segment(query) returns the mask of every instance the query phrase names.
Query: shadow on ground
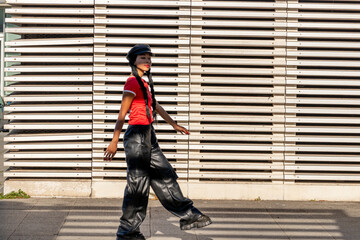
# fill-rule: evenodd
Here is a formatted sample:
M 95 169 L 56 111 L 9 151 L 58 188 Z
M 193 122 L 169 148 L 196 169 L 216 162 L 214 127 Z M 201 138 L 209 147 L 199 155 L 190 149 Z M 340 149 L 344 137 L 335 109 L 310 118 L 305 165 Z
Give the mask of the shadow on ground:
M 196 206 L 212 217 L 214 223 L 206 228 L 181 232 L 179 228 L 178 218 L 170 214 L 157 201 L 150 201 L 148 216 L 140 229 L 149 240 L 175 239 L 186 240 L 207 240 L 230 239 L 236 240 L 245 239 L 251 240 L 270 239 L 305 239 L 310 240 L 323 239 L 360 240 L 360 203 L 327 203 L 263 201 L 259 202 L 249 201 L 198 201 Z M 29 199 L 25 200 L 0 200 L 0 240 L 28 239 L 47 240 L 97 239 L 101 240 L 114 239 L 121 213 L 121 199 Z

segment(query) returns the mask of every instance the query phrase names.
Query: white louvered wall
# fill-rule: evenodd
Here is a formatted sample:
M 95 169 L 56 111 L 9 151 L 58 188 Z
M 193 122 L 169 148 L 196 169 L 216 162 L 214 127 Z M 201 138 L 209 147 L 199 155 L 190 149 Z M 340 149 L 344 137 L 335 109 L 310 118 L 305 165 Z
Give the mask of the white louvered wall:
M 280 199 L 308 199 L 353 200 L 360 199 L 358 187 L 360 182 L 359 137 L 359 53 L 360 1 L 314 1 L 310 0 L 236 1 L 211 1 L 203 0 L 157 1 L 87 0 L 53 2 L 48 0 L 9 0 L 7 34 L 19 34 L 19 39 L 6 41 L 6 67 L 7 97 L 6 118 L 12 121 L 5 127 L 12 130 L 6 138 L 6 175 L 5 191 L 23 189 L 33 195 L 113 197 L 121 196 L 126 180 L 126 165 L 122 142 L 119 140 L 118 153 L 112 162 L 103 162 L 103 153 L 111 140 L 121 102 L 123 86 L 130 72 L 125 55 L 134 44 L 145 43 L 150 44 L 155 54 L 152 70 L 157 99 L 178 123 L 190 129 L 190 136 L 177 134 L 160 117 L 155 125 L 160 146 L 179 175 L 179 181 L 185 194 L 193 198 Z M 339 189 L 350 191 L 338 197 Z
M 290 181 L 310 183 L 350 183 L 358 185 L 360 180 L 360 157 L 359 153 L 360 133 L 360 100 L 359 95 L 360 77 L 360 1 L 347 1 L 352 3 L 341 4 L 342 1 L 325 1 L 321 3 L 310 3 L 316 1 L 289 1 L 288 8 L 288 44 L 286 106 L 286 135 L 285 181 Z
M 33 181 L 45 181 L 61 182 L 84 180 L 91 181 L 92 122 L 93 34 L 93 1 L 22 1 L 6 1 L 13 6 L 5 11 L 12 16 L 5 19 L 6 23 L 15 25 L 6 28 L 6 34 L 17 34 L 20 38 L 16 40 L 7 41 L 5 50 L 7 63 L 5 80 L 8 86 L 4 89 L 10 93 L 5 97 L 5 101 L 11 103 L 4 108 L 7 113 L 5 117 L 12 121 L 4 127 L 10 130 L 10 134 L 4 138 L 8 142 L 4 147 L 9 150 L 5 155 L 6 160 L 5 165 L 10 168 L 3 174 L 8 178 L 7 182 L 10 186 L 13 180 L 22 182 Z M 39 191 L 47 191 L 51 194 L 54 189 L 48 187 Z
M 202 181 L 267 182 L 283 180 L 284 117 L 285 69 L 286 5 L 285 1 L 266 2 L 218 1 L 193 1 L 192 6 L 191 60 L 190 113 L 190 128 L 193 132 L 190 136 L 190 168 L 189 175 L 190 179 L 198 179 Z

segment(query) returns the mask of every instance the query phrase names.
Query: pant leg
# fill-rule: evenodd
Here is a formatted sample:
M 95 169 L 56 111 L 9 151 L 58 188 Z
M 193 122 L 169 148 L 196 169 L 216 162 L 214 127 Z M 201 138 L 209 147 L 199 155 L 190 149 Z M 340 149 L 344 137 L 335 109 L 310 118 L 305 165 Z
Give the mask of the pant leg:
M 176 173 L 162 152 L 158 144 L 155 133 L 154 129 L 152 129 L 151 136 L 152 149 L 151 150 L 150 177 L 150 184 L 156 195 L 164 207 L 169 211 L 182 219 L 188 219 L 196 217 L 202 213 L 199 210 L 193 206 L 193 201 L 183 196 L 182 192 L 176 180 L 178 177 Z
M 151 137 L 150 126 L 139 126 L 135 125 L 129 127 L 126 132 L 124 138 L 124 144 L 127 166 L 127 184 L 124 195 L 122 210 L 123 210 L 123 214 L 120 220 L 120 225 L 118 229 L 117 236 L 127 235 L 135 232 L 139 232 L 139 228 L 141 224 L 145 219 L 149 193 L 150 183 L 149 175 L 150 163 L 151 144 L 150 137 Z

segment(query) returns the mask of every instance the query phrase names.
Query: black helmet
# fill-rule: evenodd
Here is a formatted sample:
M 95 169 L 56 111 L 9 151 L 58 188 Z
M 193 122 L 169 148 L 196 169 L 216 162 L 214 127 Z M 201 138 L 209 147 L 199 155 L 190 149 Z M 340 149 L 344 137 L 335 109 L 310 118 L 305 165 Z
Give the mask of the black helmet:
M 126 57 L 129 61 L 130 64 L 134 64 L 137 55 L 146 53 L 150 53 L 151 57 L 153 55 L 151 51 L 151 49 L 149 45 L 143 44 L 136 44 L 135 46 L 131 48 L 129 52 L 127 53 Z

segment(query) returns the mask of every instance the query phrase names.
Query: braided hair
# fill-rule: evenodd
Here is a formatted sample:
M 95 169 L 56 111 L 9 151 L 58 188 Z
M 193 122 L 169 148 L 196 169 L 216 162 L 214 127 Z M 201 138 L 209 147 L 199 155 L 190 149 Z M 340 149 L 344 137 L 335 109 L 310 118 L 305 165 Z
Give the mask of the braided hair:
M 147 110 L 147 116 L 149 120 L 151 119 L 150 114 L 148 107 L 148 96 L 147 91 L 143 82 L 138 74 L 137 67 L 133 64 L 129 65 L 131 66 L 132 73 L 135 77 L 137 80 L 137 81 L 139 84 L 143 94 Z M 146 74 L 149 80 L 152 98 L 152 109 L 153 109 L 152 114 L 154 121 L 156 118 L 156 110 L 155 112 L 156 106 L 156 102 L 154 90 L 154 86 L 151 73 L 150 71 L 147 71 Z
M 136 65 L 134 64 L 137 56 L 144 53 L 148 53 L 152 54 L 151 51 L 150 47 L 147 45 L 141 44 L 137 44 L 139 45 L 136 45 L 129 51 L 127 55 L 127 59 L 129 60 L 129 64 L 131 68 L 132 73 L 135 77 L 137 80 L 138 84 L 139 84 L 143 94 L 146 106 L 146 107 L 147 116 L 150 122 L 150 118 L 151 120 L 148 104 L 148 96 L 147 91 L 143 82 L 141 78 L 138 73 Z M 148 78 L 150 85 L 151 94 L 152 98 L 152 110 L 153 120 L 156 121 L 156 101 L 155 97 L 154 86 L 152 76 L 150 69 L 148 70 L 150 71 L 146 71 L 146 74 Z

